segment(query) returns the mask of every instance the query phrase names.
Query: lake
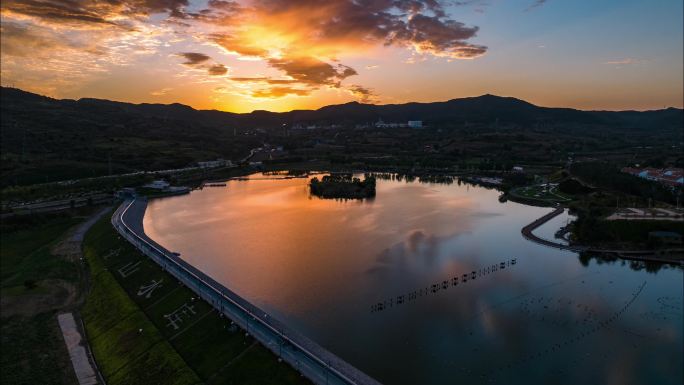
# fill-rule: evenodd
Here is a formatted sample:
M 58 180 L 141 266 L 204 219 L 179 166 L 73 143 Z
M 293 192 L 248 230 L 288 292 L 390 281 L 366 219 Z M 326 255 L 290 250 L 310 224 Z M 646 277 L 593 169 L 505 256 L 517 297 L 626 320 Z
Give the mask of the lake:
M 463 184 L 435 184 L 378 179 L 375 199 L 362 201 L 325 200 L 309 196 L 308 179 L 254 174 L 247 180 L 231 180 L 223 187 L 206 187 L 181 196 L 150 200 L 144 220 L 145 231 L 150 237 L 240 295 L 382 383 L 395 384 L 491 383 L 496 384 L 682 384 L 684 271 L 671 267 L 649 270 L 620 261 L 612 262 L 581 258 L 575 253 L 541 246 L 524 239 L 519 229 L 552 209 L 498 201 L 499 191 Z M 553 240 L 555 231 L 570 219 L 565 213 L 535 231 L 540 236 Z

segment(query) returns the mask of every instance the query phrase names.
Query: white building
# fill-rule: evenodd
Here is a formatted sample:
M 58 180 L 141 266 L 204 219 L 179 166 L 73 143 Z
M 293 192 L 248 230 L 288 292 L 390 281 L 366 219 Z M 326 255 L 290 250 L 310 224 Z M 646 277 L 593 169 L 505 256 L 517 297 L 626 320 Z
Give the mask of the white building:
M 408 127 L 413 128 L 422 128 L 423 126 L 422 121 L 416 120 L 412 121 L 408 121 Z
M 167 182 L 163 180 L 156 180 L 152 182 L 143 186 L 145 188 L 155 189 L 160 190 L 164 190 L 169 188 L 170 184 Z

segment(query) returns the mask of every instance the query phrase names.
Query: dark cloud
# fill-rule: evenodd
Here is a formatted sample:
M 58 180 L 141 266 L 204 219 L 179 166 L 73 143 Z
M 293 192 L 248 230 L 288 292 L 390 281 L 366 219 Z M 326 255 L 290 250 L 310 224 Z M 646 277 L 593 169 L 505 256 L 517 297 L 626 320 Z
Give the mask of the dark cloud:
M 405 39 L 409 42 L 416 45 L 420 50 L 429 52 L 430 54 L 450 56 L 461 58 L 470 58 L 483 55 L 487 49 L 485 46 L 469 44 L 465 41 L 477 35 L 478 27 L 467 27 L 462 23 L 451 20 L 443 21 L 436 17 L 426 16 L 419 14 L 412 17 L 408 24 L 409 36 Z
M 192 52 L 185 52 L 183 53 L 178 53 L 177 55 L 186 59 L 186 61 L 182 63 L 189 66 L 194 66 L 205 62 L 211 59 L 208 55 L 200 53 Z
M 300 57 L 298 58 L 276 58 L 268 59 L 269 65 L 284 72 L 295 80 L 302 83 L 317 85 L 327 85 L 339 87 L 341 81 L 350 76 L 358 74 L 353 68 L 340 64 L 333 65 L 311 57 Z
M 231 12 L 235 12 L 239 11 L 242 7 L 236 1 L 214 0 L 209 0 L 207 4 L 209 8 L 218 9 Z
M 209 75 L 214 76 L 216 76 L 225 75 L 228 71 L 227 67 L 222 64 L 217 64 L 210 66 L 207 70 Z
M 374 92 L 370 89 L 359 85 L 350 85 L 347 89 L 356 97 L 360 100 L 365 103 L 374 101 L 376 96 Z
M 456 59 L 466 59 L 478 57 L 486 53 L 487 47 L 468 42 L 478 33 L 478 27 L 466 25 L 450 18 L 441 2 L 434 0 L 329 0 L 322 2 L 315 0 L 256 0 L 246 3 L 223 0 L 211 0 L 202 17 L 203 21 L 217 24 L 226 29 L 206 36 L 210 41 L 230 52 L 245 56 L 262 58 L 271 67 L 280 71 L 291 79 L 283 80 L 267 78 L 233 78 L 233 81 L 255 82 L 273 85 L 279 84 L 298 84 L 307 90 L 324 86 L 341 88 L 344 80 L 357 74 L 356 70 L 333 60 L 336 52 L 376 45 L 399 46 L 408 48 L 421 55 L 431 55 Z M 345 88 L 361 100 L 368 100 L 374 96 L 370 90 L 357 85 Z M 216 22 L 226 15 L 239 22 L 230 23 Z M 268 95 L 288 95 L 287 88 L 278 89 Z M 484 0 L 460 2 L 478 5 L 485 4 Z M 271 36 L 262 37 L 264 28 Z M 304 92 L 297 88 L 295 92 Z M 268 42 L 275 42 L 271 47 Z
M 2 35 L 1 44 L 1 51 L 3 55 L 26 57 L 35 55 L 38 52 L 55 48 L 60 46 L 59 41 L 44 33 L 40 33 L 35 29 L 29 28 L 22 24 L 10 22 L 3 22 L 0 26 L 0 34 Z
M 245 82 L 262 83 L 274 85 L 291 84 L 299 83 L 299 80 L 287 79 L 273 79 L 269 77 L 231 77 L 229 80 L 239 82 Z
M 185 17 L 184 9 L 188 4 L 188 0 L 92 0 L 88 1 L 72 0 L 4 0 L 2 4 L 3 11 L 27 16 L 50 23 L 76 25 L 107 25 L 128 26 L 129 19 L 160 13 L 167 13 L 174 17 Z
M 546 0 L 535 0 L 533 3 L 528 6 L 525 10 L 526 12 L 542 6 L 548 1 Z
M 316 0 L 257 0 L 252 8 L 244 8 L 241 12 L 258 15 L 262 14 L 281 15 L 301 14 L 302 22 L 308 29 L 306 36 L 314 43 L 324 44 L 328 42 L 343 41 L 356 41 L 360 43 L 368 43 L 379 42 L 388 45 L 397 45 L 420 48 L 424 52 L 439 56 L 448 56 L 454 58 L 470 58 L 484 54 L 488 50 L 485 46 L 468 43 L 467 40 L 476 36 L 478 28 L 466 26 L 462 23 L 449 18 L 442 4 L 435 0 L 328 0 L 322 5 Z M 307 11 L 315 8 L 314 20 L 307 20 Z M 238 41 L 232 41 L 233 45 L 240 45 Z

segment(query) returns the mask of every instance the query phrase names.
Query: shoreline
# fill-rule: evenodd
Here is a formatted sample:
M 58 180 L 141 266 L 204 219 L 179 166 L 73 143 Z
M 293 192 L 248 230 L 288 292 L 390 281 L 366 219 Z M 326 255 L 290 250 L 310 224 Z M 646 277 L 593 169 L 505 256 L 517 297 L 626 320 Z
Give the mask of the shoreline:
M 376 385 L 378 382 L 306 337 L 290 329 L 283 323 L 274 318 L 183 260 L 177 254 L 166 249 L 144 234 L 143 219 L 147 204 L 147 200 L 134 199 L 123 202 L 112 217 L 112 225 L 126 239 L 165 270 L 176 277 L 201 298 L 249 332 L 266 347 L 313 382 L 319 384 L 337 383 L 342 384 L 361 384 Z

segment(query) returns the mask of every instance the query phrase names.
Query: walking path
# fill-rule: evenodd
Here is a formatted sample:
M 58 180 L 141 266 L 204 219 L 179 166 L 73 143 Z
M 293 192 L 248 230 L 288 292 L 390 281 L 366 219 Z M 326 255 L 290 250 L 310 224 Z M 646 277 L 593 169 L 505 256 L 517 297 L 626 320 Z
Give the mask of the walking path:
M 77 226 L 65 240 L 61 242 L 52 250 L 54 254 L 75 262 L 79 268 L 79 274 L 80 280 L 79 285 L 70 303 L 66 304 L 63 309 L 72 309 L 72 312 L 60 314 L 57 317 L 78 381 L 80 385 L 105 384 L 95 362 L 87 340 L 85 334 L 77 309 L 82 305 L 87 295 L 89 284 L 89 276 L 79 261 L 83 258 L 82 245 L 86 233 L 101 217 L 111 211 L 111 207 L 105 207 Z
M 521 232 L 524 238 L 533 242 L 550 247 L 577 252 L 589 252 L 603 254 L 613 254 L 622 259 L 672 263 L 679 264 L 684 264 L 684 260 L 666 257 L 657 256 L 658 253 L 665 254 L 680 253 L 684 252 L 684 248 L 675 248 L 659 250 L 632 250 L 610 249 L 592 248 L 587 246 L 571 245 L 566 245 L 541 238 L 534 234 L 533 231 L 565 211 L 563 207 L 558 207 L 551 212 L 548 213 L 522 228 Z
M 316 384 L 341 384 L 376 385 L 378 382 L 306 337 L 293 330 L 278 320 L 270 316 L 243 298 L 186 262 L 176 253 L 172 253 L 146 235 L 143 226 L 143 219 L 147 204 L 146 200 L 135 199 L 122 204 L 112 218 L 112 224 L 119 233 L 146 255 L 219 311 L 223 313 L 274 353 Z
M 91 364 L 87 350 L 87 344 L 83 339 L 72 313 L 64 313 L 57 316 L 58 322 L 66 343 L 69 354 L 79 385 L 94 385 L 99 384 L 97 375 Z

